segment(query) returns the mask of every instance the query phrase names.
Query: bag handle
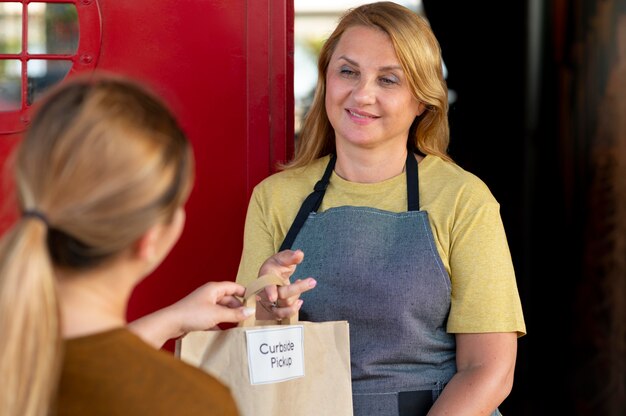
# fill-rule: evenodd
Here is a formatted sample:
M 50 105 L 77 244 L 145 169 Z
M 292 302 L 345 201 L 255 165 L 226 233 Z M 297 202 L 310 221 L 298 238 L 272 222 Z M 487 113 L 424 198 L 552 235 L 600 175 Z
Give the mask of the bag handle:
M 243 298 L 243 302 L 246 307 L 256 308 L 256 294 L 262 291 L 265 287 L 270 285 L 283 286 L 288 284 L 282 278 L 275 274 L 266 274 L 259 277 L 246 286 L 246 289 Z M 249 327 L 257 325 L 265 325 L 269 324 L 280 325 L 290 325 L 295 324 L 299 321 L 298 312 L 290 317 L 279 320 L 256 320 L 256 316 L 253 315 L 240 322 L 238 326 L 243 327 Z

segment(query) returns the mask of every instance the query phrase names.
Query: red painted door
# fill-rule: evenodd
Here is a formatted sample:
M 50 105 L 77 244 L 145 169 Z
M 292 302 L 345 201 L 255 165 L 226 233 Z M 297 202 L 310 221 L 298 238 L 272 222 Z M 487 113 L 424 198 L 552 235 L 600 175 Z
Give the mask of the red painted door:
M 160 268 L 137 288 L 131 300 L 128 315 L 131 319 L 173 302 L 208 280 L 234 280 L 241 251 L 244 216 L 252 186 L 273 171 L 274 162 L 285 159 L 292 150 L 293 132 L 293 5 L 291 0 L 135 0 L 129 1 L 97 0 L 51 1 L 74 4 L 79 17 L 89 14 L 89 19 L 79 19 L 80 40 L 77 54 L 65 56 L 73 64 L 69 74 L 96 69 L 116 72 L 141 79 L 164 97 L 175 112 L 193 145 L 197 160 L 196 184 L 187 207 L 187 226 L 180 241 Z M 28 99 L 15 111 L 0 111 L 0 159 L 4 161 L 10 148 L 19 138 L 19 123 L 26 125 L 29 108 Z M 0 50 L 0 60 L 12 59 L 27 62 L 35 57 L 25 47 L 12 55 Z M 80 49 L 91 47 L 89 57 Z M 12 2 L 22 3 L 26 9 L 32 1 Z

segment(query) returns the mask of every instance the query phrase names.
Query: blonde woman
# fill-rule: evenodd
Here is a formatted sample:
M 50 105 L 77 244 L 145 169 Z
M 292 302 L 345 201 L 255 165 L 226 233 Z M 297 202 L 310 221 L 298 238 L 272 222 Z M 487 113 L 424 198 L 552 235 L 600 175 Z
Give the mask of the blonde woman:
M 410 10 L 393 2 L 376 2 L 347 11 L 323 47 L 318 62 L 319 77 L 312 106 L 305 119 L 292 161 L 254 188 L 246 218 L 243 253 L 237 281 L 246 285 L 266 257 L 283 249 L 303 250 L 305 256 L 292 277 L 314 276 L 318 286 L 298 297 L 297 286 L 269 287 L 263 297 L 265 308 L 256 310 L 265 319 L 286 317 L 300 303 L 300 319 L 314 321 L 349 320 L 354 410 L 355 416 L 499 415 L 498 407 L 512 390 L 518 339 L 526 330 L 513 267 L 497 201 L 481 180 L 454 163 L 447 153 L 449 139 L 447 96 L 439 45 L 426 21 Z
M 162 262 L 177 241 L 185 223 L 184 205 L 192 188 L 194 164 L 191 148 L 175 119 L 159 100 L 132 81 L 105 76 L 92 79 L 76 78 L 65 83 L 47 98 L 36 114 L 16 154 L 13 170 L 22 217 L 5 233 L 0 244 L 0 403 L 2 416 L 89 415 L 237 415 L 237 409 L 229 390 L 215 378 L 174 358 L 171 354 L 152 347 L 161 343 L 159 330 L 175 336 L 192 329 L 207 329 L 221 321 L 240 321 L 255 311 L 244 309 L 234 296 L 243 294 L 243 287 L 233 282 L 216 282 L 205 285 L 184 302 L 202 304 L 209 314 L 200 322 L 194 322 L 172 310 L 160 326 L 136 324 L 148 344 L 126 328 L 125 316 L 127 302 L 134 287 Z

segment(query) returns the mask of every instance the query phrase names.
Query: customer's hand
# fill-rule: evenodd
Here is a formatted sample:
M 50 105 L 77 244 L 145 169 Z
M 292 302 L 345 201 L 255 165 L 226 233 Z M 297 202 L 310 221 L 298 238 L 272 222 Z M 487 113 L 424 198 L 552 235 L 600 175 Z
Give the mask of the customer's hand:
M 237 296 L 242 297 L 245 291 L 244 287 L 234 282 L 226 281 L 219 282 L 209 282 L 201 286 L 179 301 L 171 305 L 139 319 L 128 324 L 128 328 L 147 342 L 159 349 L 167 340 L 180 337 L 191 331 L 200 330 L 218 329 L 217 324 L 224 322 L 236 323 L 243 320 L 254 313 L 254 309 L 244 308 Z

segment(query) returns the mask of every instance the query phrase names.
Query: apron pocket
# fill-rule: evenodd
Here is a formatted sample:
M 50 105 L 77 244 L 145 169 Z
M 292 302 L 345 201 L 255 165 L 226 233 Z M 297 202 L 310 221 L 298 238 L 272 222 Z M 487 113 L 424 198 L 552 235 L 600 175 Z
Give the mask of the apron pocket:
M 427 414 L 433 403 L 433 392 L 430 390 L 423 390 L 417 391 L 398 392 L 398 416 L 424 416 Z

